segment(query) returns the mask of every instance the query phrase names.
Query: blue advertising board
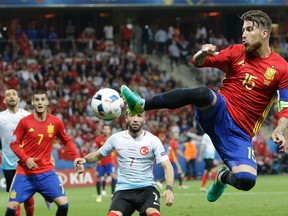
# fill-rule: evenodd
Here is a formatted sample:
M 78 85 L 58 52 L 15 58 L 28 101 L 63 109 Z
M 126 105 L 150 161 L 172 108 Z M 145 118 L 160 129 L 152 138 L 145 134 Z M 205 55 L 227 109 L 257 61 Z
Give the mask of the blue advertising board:
M 276 6 L 288 5 L 288 0 L 268 0 L 270 1 L 264 0 L 60 0 L 62 1 L 56 0 L 0 0 L 0 7 L 59 7 L 63 6 L 67 7 L 71 6 L 86 7 L 109 6 L 190 6 L 222 6 L 224 5 L 227 6 L 259 5 Z

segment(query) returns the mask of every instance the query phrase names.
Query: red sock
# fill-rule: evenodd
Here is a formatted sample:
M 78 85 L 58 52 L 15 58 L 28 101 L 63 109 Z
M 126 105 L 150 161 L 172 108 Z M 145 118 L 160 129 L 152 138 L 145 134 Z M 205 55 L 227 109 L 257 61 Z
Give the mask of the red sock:
M 18 206 L 16 210 L 16 216 L 20 216 L 21 214 L 21 207 L 19 203 Z
M 201 186 L 202 188 L 205 187 L 207 181 L 209 176 L 207 175 L 209 174 L 204 174 L 202 177 L 202 182 Z
M 26 214 L 26 216 L 34 216 L 34 199 L 32 196 L 31 198 L 24 202 L 24 206 Z
M 217 173 L 216 172 L 212 172 L 211 174 L 214 181 L 216 179 Z
M 149 215 L 150 216 L 160 216 L 160 214 L 155 212 Z
M 117 216 L 119 215 L 113 212 L 109 212 L 107 216 Z

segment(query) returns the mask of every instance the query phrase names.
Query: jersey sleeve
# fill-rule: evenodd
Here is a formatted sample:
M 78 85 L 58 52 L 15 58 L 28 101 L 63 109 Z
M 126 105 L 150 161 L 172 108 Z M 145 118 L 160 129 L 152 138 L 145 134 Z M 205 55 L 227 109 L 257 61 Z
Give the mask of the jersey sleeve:
M 117 137 L 113 135 L 109 137 L 104 144 L 99 150 L 102 156 L 103 155 L 105 157 L 106 157 L 115 149 L 114 146 L 114 140 L 118 138 Z
M 233 48 L 233 46 L 231 46 L 225 49 L 220 51 L 218 55 L 214 56 L 209 56 L 206 60 L 203 65 L 206 67 L 213 67 L 217 68 L 226 73 L 228 71 L 230 71 L 231 63 L 231 59 L 232 55 L 231 55 Z
M 59 123 L 58 124 L 59 128 L 58 131 L 57 136 L 60 140 L 62 144 L 66 147 L 67 152 L 75 159 L 80 157 L 77 151 L 74 143 L 70 137 L 68 135 L 65 129 L 63 122 L 59 119 Z
M 220 51 L 219 54 L 218 54 L 214 56 L 207 56 L 203 64 L 199 66 L 195 65 L 194 61 L 195 63 L 194 56 L 191 61 L 195 66 L 202 68 L 200 67 L 212 67 L 217 68 L 222 71 L 226 73 L 229 69 L 231 66 L 231 58 L 234 58 L 233 55 L 239 52 L 236 52 L 238 48 L 232 45 L 223 50 Z
M 17 156 L 21 161 L 26 162 L 29 157 L 29 156 L 24 153 L 20 147 L 24 138 L 25 130 L 25 125 L 23 120 L 20 120 L 15 130 L 13 136 L 11 144 L 10 142 L 10 147 L 12 150 Z
M 169 158 L 165 150 L 163 145 L 158 137 L 154 136 L 154 145 L 155 145 L 154 149 L 154 153 L 156 161 L 156 164 L 158 164 L 166 160 L 169 160 Z
M 278 114 L 279 118 L 283 117 L 288 118 L 288 74 L 287 76 L 288 70 L 288 65 L 286 61 L 281 64 L 285 65 L 285 67 L 283 69 L 283 75 L 280 80 L 279 86 L 279 90 L 277 92 L 278 98 L 277 102 L 278 108 L 279 113 Z

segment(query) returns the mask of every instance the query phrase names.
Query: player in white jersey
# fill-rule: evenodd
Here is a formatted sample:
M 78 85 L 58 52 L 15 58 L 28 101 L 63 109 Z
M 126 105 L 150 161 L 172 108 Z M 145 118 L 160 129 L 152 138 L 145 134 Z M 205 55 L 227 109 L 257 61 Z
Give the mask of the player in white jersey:
M 215 155 L 216 151 L 214 146 L 208 134 L 205 133 L 202 138 L 200 150 L 198 158 L 198 161 L 201 162 L 202 160 L 203 159 L 205 163 L 205 166 L 202 178 L 201 186 L 200 191 L 205 192 L 206 190 L 205 186 L 211 172 L 211 174 L 213 179 L 215 180 L 216 176 L 216 172 L 217 166 L 216 167 L 214 163 Z
M 130 114 L 126 111 L 126 122 L 128 126 L 128 130 L 123 131 L 113 134 L 97 152 L 93 152 L 85 156 L 85 158 L 79 158 L 74 161 L 74 166 L 79 173 L 83 172 L 84 168 L 83 164 L 88 163 L 93 163 L 109 155 L 113 150 L 117 150 L 118 176 L 115 191 L 109 211 L 108 216 L 115 216 L 132 215 L 135 210 L 139 211 L 140 215 L 156 216 L 160 216 L 160 195 L 156 188 L 156 185 L 153 174 L 153 165 L 160 162 L 165 172 L 166 190 L 164 190 L 163 195 L 166 199 L 166 205 L 171 206 L 175 200 L 172 192 L 173 188 L 174 175 L 172 166 L 161 142 L 159 138 L 147 131 L 142 129 L 143 125 L 146 120 L 145 112 L 135 115 Z
M 19 103 L 20 99 L 16 90 L 12 88 L 10 88 L 5 91 L 4 96 L 4 102 L 8 108 L 0 113 L 0 134 L 2 146 L 2 168 L 3 172 L 6 182 L 6 190 L 8 193 L 14 176 L 15 175 L 18 158 L 11 149 L 10 145 L 13 134 L 13 132 L 17 125 L 20 120 L 24 117 L 31 114 L 23 109 L 19 108 Z M 26 216 L 34 215 L 34 201 L 33 197 L 24 202 L 25 212 L 26 210 Z M 20 206 L 19 204 L 15 215 L 20 216 Z M 48 208 L 51 209 L 50 203 L 46 203 Z

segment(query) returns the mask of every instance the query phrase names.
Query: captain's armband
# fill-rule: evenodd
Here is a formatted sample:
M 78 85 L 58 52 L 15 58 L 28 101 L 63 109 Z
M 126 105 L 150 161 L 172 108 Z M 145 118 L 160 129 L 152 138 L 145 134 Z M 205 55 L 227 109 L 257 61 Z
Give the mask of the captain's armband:
M 277 90 L 278 96 L 278 103 L 277 101 L 278 110 L 279 112 L 285 108 L 288 108 L 288 88 L 282 88 L 284 89 Z
M 285 108 L 288 108 L 288 102 L 286 101 L 278 101 L 277 104 L 278 108 L 278 112 L 279 112 Z

